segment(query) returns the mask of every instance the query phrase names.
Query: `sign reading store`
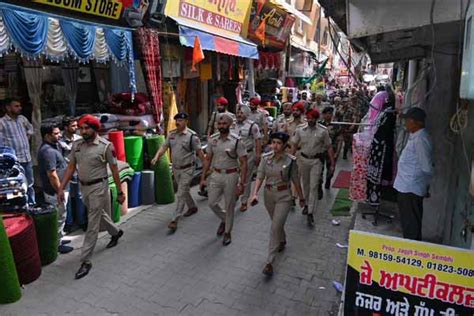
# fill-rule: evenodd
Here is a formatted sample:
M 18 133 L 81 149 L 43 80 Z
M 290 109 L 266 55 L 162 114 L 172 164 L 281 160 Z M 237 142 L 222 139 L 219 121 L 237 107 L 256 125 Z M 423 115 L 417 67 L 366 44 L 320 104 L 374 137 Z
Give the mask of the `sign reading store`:
M 118 0 L 31 0 L 36 3 L 59 8 L 66 10 L 70 10 L 81 13 L 91 15 L 98 16 L 104 18 L 110 19 L 117 20 L 121 17 L 122 7 L 122 2 Z

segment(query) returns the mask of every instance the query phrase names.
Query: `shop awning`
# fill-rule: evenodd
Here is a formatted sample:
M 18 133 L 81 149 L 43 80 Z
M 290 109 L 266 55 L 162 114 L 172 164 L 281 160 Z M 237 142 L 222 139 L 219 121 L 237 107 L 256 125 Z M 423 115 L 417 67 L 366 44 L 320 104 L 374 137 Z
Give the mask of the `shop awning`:
M 236 56 L 254 59 L 258 59 L 258 52 L 257 45 L 254 44 L 237 35 L 224 37 L 198 30 L 193 28 L 184 20 L 173 18 L 179 24 L 179 34 L 180 42 L 183 46 L 190 47 L 194 47 L 194 41 L 196 36 L 198 36 L 203 50 L 208 50 L 226 54 Z
M 314 52 L 314 51 L 310 49 L 305 46 L 300 44 L 293 40 L 290 41 L 291 45 L 292 46 L 302 51 L 308 52 L 319 64 L 329 58 L 328 57 L 323 53 Z M 319 60 L 318 58 L 319 56 Z
M 304 22 L 310 25 L 312 25 L 312 20 L 307 16 L 301 12 L 296 9 L 296 8 L 289 4 L 284 0 L 270 0 L 270 3 L 272 3 L 277 6 L 292 14 Z

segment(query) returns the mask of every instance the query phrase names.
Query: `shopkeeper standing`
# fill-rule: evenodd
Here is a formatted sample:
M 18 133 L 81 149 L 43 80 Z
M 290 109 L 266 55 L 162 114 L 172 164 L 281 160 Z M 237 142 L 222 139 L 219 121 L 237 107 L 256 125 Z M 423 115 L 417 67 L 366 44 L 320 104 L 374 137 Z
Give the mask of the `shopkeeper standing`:
M 84 202 L 88 209 L 88 226 L 83 245 L 81 259 L 82 264 L 75 276 L 77 280 L 87 275 L 92 266 L 90 259 L 97 241 L 99 232 L 101 226 L 107 230 L 112 237 L 106 248 L 111 248 L 117 245 L 119 238 L 123 236 L 123 231 L 118 228 L 112 221 L 110 217 L 110 211 L 111 205 L 107 172 L 107 163 L 112 172 L 116 187 L 120 190 L 121 186 L 117 164 L 116 154 L 112 144 L 98 135 L 98 131 L 100 128 L 100 121 L 92 115 L 85 115 L 78 121 L 82 139 L 74 142 L 68 166 L 58 192 L 58 199 L 61 203 L 65 198 L 64 189 L 70 180 L 77 167 L 78 174 L 81 190 L 83 194 Z M 121 204 L 126 200 L 123 192 L 119 190 L 117 200 Z
M 413 108 L 400 116 L 405 119 L 405 125 L 410 134 L 408 141 L 399 159 L 397 175 L 394 183 L 394 187 L 398 192 L 398 203 L 403 234 L 404 238 L 416 240 L 422 240 L 423 198 L 428 195 L 429 186 L 433 175 L 433 146 L 430 137 L 425 128 L 425 121 L 426 115 L 425 111 L 420 108 Z

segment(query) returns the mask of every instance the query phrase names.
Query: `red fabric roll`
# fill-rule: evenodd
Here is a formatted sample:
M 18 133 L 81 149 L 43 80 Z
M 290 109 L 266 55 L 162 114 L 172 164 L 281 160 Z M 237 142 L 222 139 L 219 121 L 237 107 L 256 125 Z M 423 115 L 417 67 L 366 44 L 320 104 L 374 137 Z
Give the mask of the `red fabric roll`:
M 41 274 L 41 264 L 35 230 L 34 223 L 30 216 L 23 214 L 10 215 L 6 214 L 3 217 L 6 231 L 10 244 L 14 258 L 20 284 L 28 284 L 36 280 Z
M 114 146 L 117 155 L 117 159 L 121 161 L 126 161 L 124 138 L 124 136 L 123 131 L 114 131 L 109 133 L 109 140 Z

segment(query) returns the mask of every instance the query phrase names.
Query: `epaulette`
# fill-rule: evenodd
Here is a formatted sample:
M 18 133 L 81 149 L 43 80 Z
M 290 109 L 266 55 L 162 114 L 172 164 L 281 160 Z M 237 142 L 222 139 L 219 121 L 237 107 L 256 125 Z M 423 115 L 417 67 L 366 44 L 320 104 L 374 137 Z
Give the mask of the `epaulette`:
M 193 135 L 198 135 L 197 132 L 196 132 L 193 130 L 188 128 L 187 130 Z
M 107 145 L 110 144 L 110 141 L 107 140 L 101 137 L 99 137 L 99 142 L 100 142 Z
M 212 138 L 217 138 L 220 134 L 221 133 L 217 132 L 213 134 L 209 137 Z
M 230 134 L 229 132 L 229 136 L 230 136 L 236 139 L 240 139 L 240 136 L 236 134 L 231 132 Z
M 274 153 L 275 152 L 272 151 L 265 153 L 261 156 L 264 158 L 269 158 L 273 157 Z
M 296 156 L 292 155 L 287 153 L 287 155 L 290 159 L 295 160 L 297 159 Z
M 76 146 L 84 142 L 84 140 L 85 139 L 82 138 L 78 139 L 74 141 L 73 140 L 73 144 L 76 144 Z
M 170 131 L 169 130 L 168 134 L 175 133 L 177 132 L 177 129 L 174 129 Z

